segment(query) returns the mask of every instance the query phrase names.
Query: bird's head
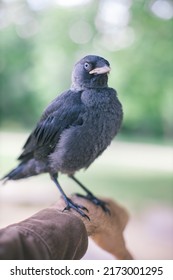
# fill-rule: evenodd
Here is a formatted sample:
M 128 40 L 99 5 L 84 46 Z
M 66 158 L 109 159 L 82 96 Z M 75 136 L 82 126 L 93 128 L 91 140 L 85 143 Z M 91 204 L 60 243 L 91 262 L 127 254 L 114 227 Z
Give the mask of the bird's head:
M 81 90 L 87 88 L 102 88 L 107 87 L 108 75 L 111 69 L 110 70 L 110 65 L 108 61 L 103 58 L 99 56 L 92 55 L 88 55 L 83 58 L 78 62 L 75 65 L 72 74 L 72 88 L 74 89 Z

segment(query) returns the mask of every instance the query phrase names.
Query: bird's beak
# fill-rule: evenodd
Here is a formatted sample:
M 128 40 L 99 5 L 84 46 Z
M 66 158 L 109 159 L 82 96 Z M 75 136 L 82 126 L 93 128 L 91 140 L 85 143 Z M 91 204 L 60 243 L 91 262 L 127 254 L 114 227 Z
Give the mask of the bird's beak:
M 111 68 L 106 65 L 105 66 L 97 68 L 94 69 L 89 72 L 89 74 L 102 74 L 109 73 L 111 69 Z

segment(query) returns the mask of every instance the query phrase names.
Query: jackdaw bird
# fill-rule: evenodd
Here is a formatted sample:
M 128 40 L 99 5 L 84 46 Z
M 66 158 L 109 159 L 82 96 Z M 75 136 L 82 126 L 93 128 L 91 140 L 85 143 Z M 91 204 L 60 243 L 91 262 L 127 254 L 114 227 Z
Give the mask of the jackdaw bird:
M 55 98 L 45 110 L 35 128 L 28 138 L 23 148 L 23 152 L 18 159 L 20 162 L 18 166 L 2 178 L 6 181 L 9 180 L 16 180 L 44 173 L 49 173 L 51 178 L 58 188 L 66 204 L 65 210 L 74 209 L 84 217 L 88 217 L 83 210 L 88 210 L 81 205 L 76 204 L 66 196 L 58 181 L 58 172 L 65 173 L 77 183 L 80 185 L 87 195 L 85 196 L 96 204 L 101 206 L 103 210 L 108 211 L 106 204 L 101 200 L 97 198 L 82 184 L 74 177 L 75 172 L 83 168 L 88 168 L 95 159 L 105 150 L 119 130 L 121 125 L 123 116 L 122 105 L 118 99 L 116 91 L 112 88 L 108 87 L 108 74 L 110 71 L 110 66 L 109 62 L 100 56 L 92 55 L 87 55 L 75 64 L 72 74 L 72 83 L 70 89 L 64 92 Z

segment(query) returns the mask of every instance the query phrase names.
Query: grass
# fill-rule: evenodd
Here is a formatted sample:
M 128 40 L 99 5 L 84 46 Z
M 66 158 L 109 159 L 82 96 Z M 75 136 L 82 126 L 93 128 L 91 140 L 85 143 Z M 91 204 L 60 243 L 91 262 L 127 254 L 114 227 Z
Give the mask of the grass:
M 155 150 L 155 146 L 153 146 L 153 156 L 156 152 L 158 153 L 155 164 L 153 161 L 154 170 L 147 167 L 151 157 L 152 160 L 152 145 L 148 150 L 148 143 L 143 146 L 139 146 L 138 143 L 129 143 L 121 144 L 116 145 L 116 144 L 110 147 L 108 152 L 106 151 L 86 172 L 80 171 L 77 176 L 90 190 L 99 195 L 116 198 L 120 201 L 132 204 L 137 207 L 139 207 L 149 201 L 154 201 L 169 204 L 173 204 L 173 177 L 170 164 L 166 170 L 164 162 L 162 166 L 162 156 L 165 155 L 165 158 L 170 157 L 171 147 L 169 151 L 164 149 L 163 145 L 159 148 L 157 144 L 157 151 Z M 1 147 L 0 154 L 2 170 L 2 176 L 17 164 L 15 159 L 20 153 L 27 136 L 27 133 L 1 133 Z M 64 180 L 65 176 L 60 176 L 60 181 L 64 185 L 70 186 L 70 192 L 80 191 L 78 187 L 69 179 Z M 37 180 L 38 184 L 50 184 L 49 176 L 45 176 L 41 175 Z M 143 157 L 144 164 L 139 168 L 138 160 L 142 161 L 141 157 Z M 126 164 L 133 155 L 135 156 L 130 160 L 134 163 L 129 166 Z M 157 170 L 157 162 L 160 158 L 161 167 Z M 33 178 L 30 182 L 34 184 L 35 180 Z M 146 157 L 146 153 L 148 153 L 148 158 Z M 161 151 L 160 156 L 159 151 Z
M 170 174 L 166 174 L 162 173 L 154 174 L 143 172 L 130 172 L 126 169 L 122 171 L 110 172 L 99 172 L 94 174 L 82 176 L 83 175 L 77 176 L 88 186 L 89 186 L 92 191 L 98 194 L 105 196 L 110 196 L 123 202 L 124 201 L 131 203 L 137 206 L 139 206 L 147 201 L 155 200 L 153 201 L 168 203 L 173 205 L 173 176 Z

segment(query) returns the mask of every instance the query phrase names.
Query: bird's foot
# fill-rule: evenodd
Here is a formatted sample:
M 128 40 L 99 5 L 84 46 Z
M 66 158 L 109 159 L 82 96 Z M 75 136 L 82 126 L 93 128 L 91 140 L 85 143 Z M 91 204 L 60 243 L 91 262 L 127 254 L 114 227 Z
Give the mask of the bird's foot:
M 85 198 L 86 199 L 90 201 L 96 205 L 101 207 L 102 208 L 104 212 L 108 213 L 110 215 L 111 213 L 108 207 L 107 208 L 108 203 L 107 203 L 93 195 L 91 192 L 88 192 L 87 195 L 82 195 L 77 193 L 76 195 L 79 197 Z
M 81 205 L 79 205 L 73 202 L 71 199 L 67 198 L 66 197 L 65 203 L 66 201 L 66 206 L 63 211 L 68 210 L 72 209 L 71 208 L 75 210 L 77 212 L 83 217 L 88 218 L 86 219 L 90 220 L 89 216 L 85 214 L 82 210 L 87 211 L 88 213 L 88 209 L 85 207 Z

